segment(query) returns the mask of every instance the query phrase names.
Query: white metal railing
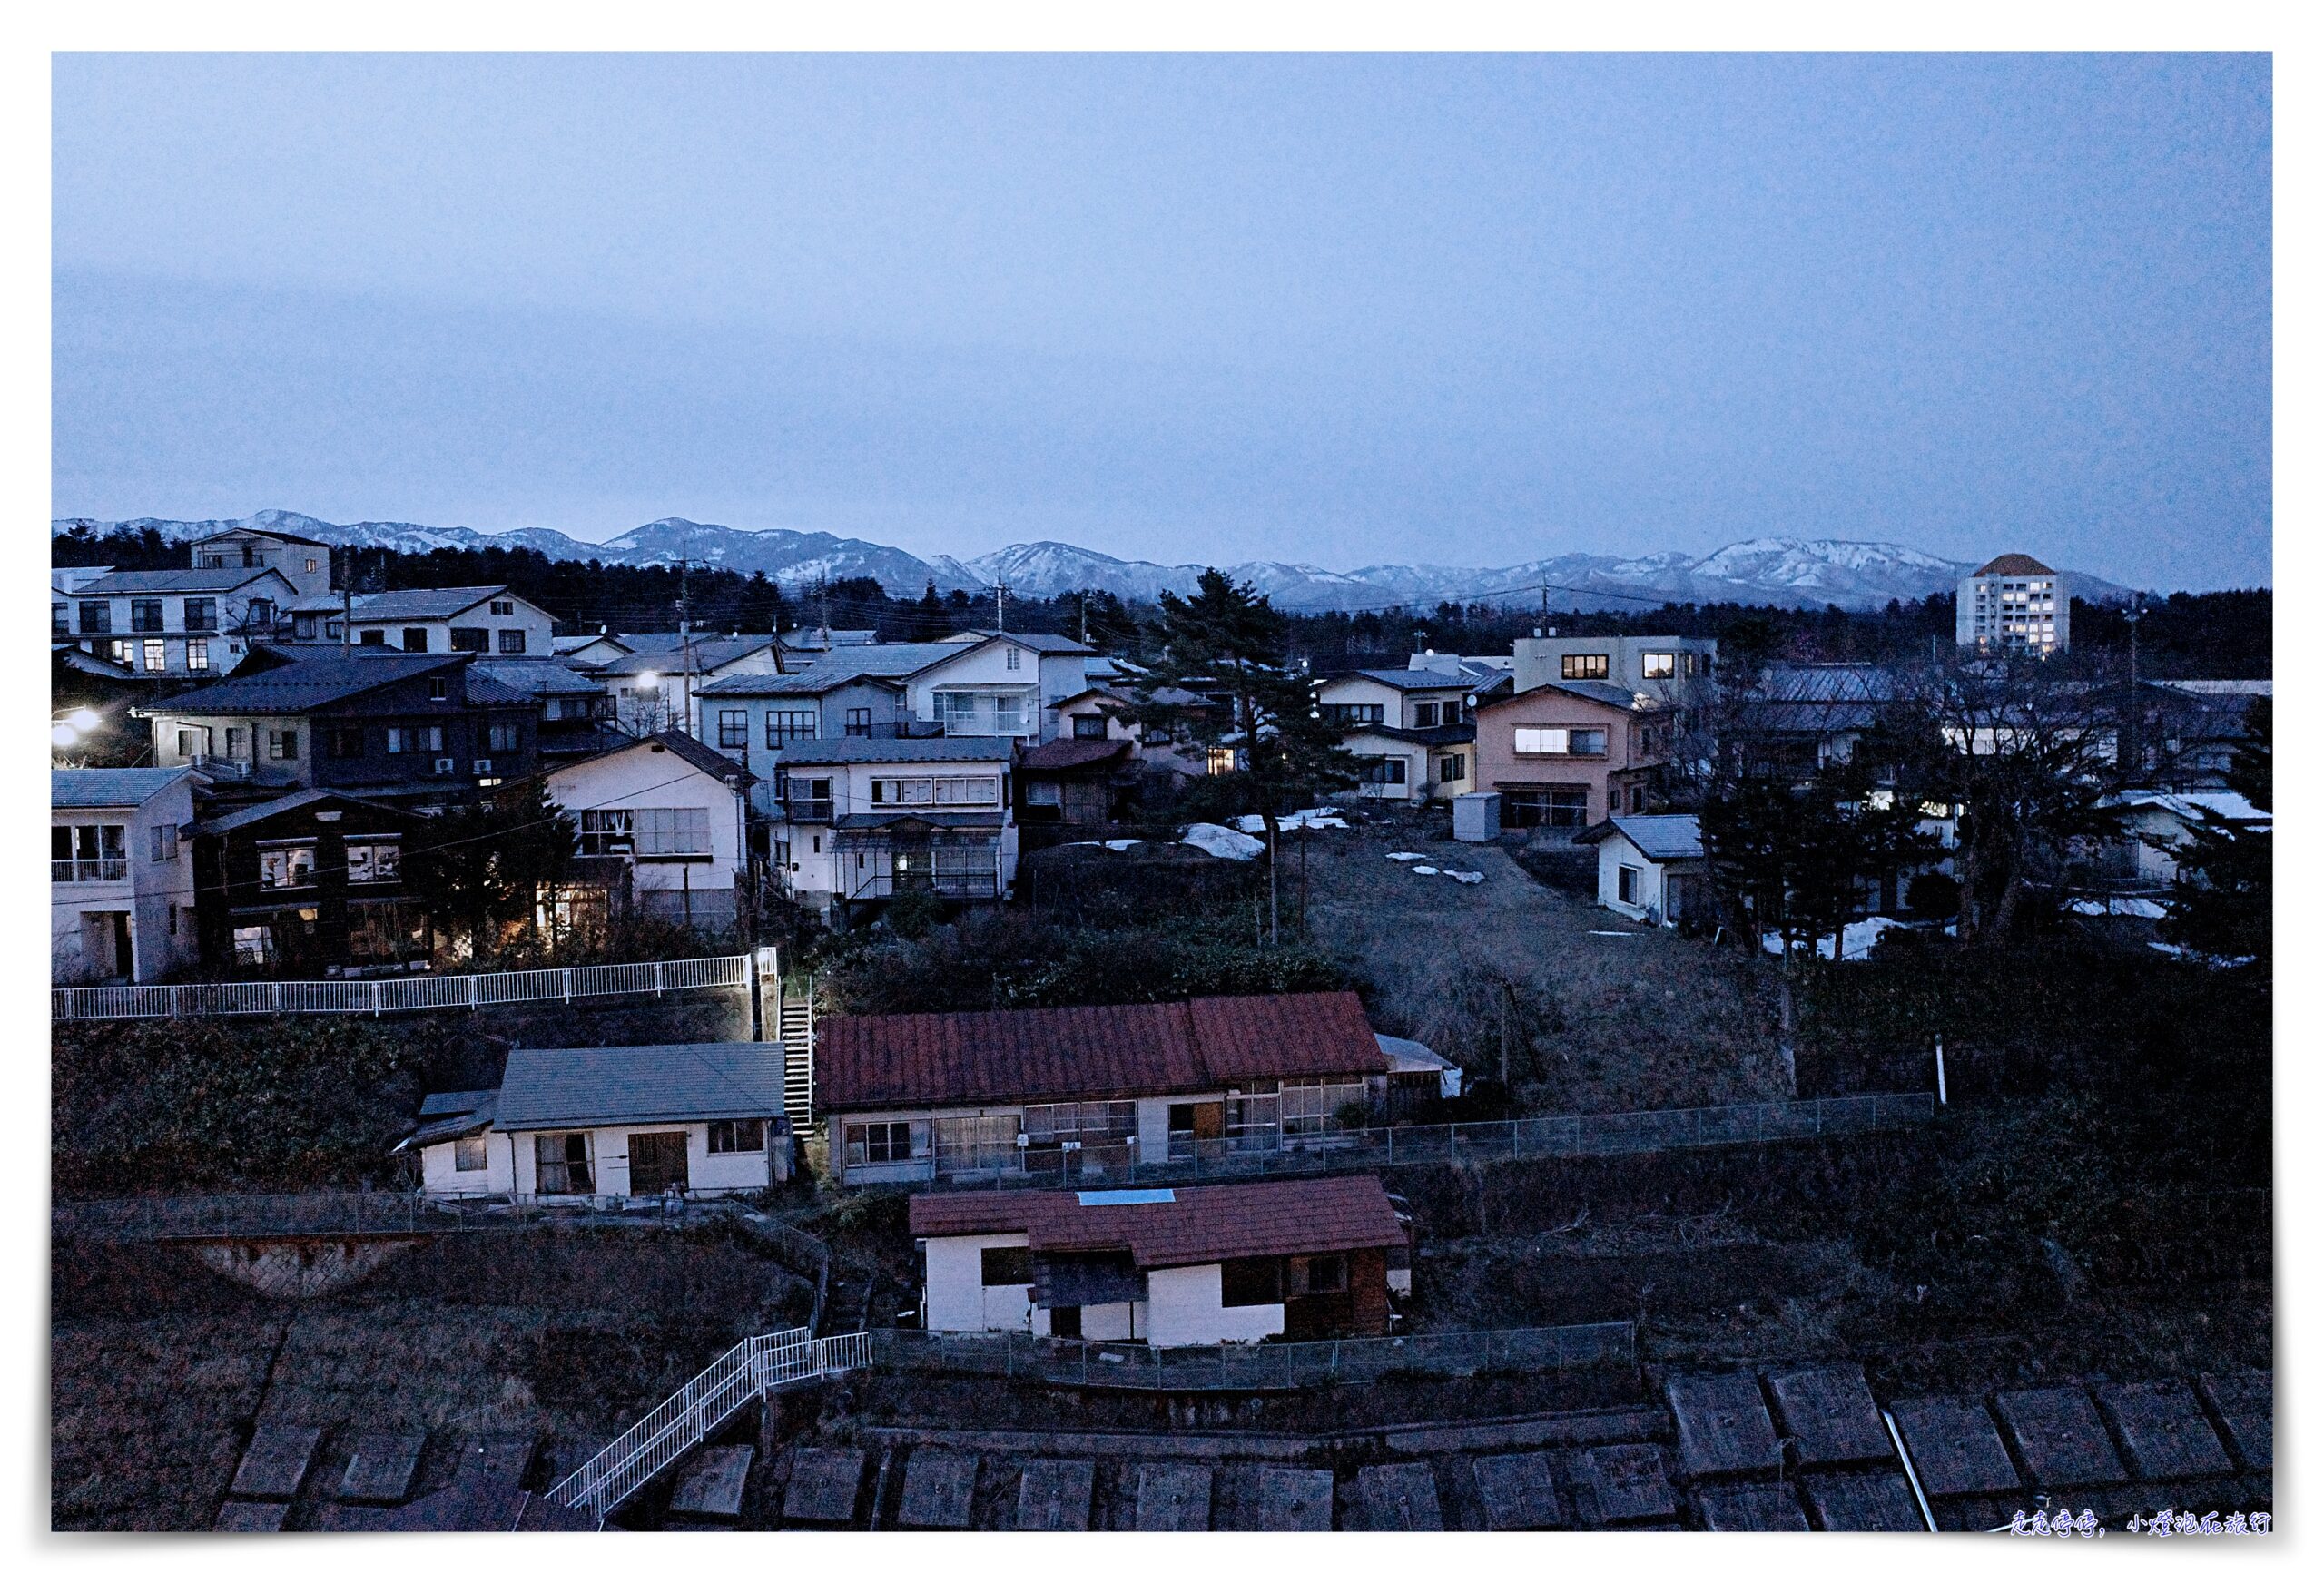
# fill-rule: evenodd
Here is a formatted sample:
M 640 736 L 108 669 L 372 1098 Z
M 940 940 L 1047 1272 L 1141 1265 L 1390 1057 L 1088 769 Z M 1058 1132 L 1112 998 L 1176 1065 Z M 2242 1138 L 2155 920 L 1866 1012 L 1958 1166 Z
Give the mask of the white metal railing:
M 458 1008 L 508 1003 L 744 988 L 750 982 L 750 957 L 734 956 L 566 968 L 532 969 L 475 975 L 427 975 L 379 979 L 271 980 L 204 984 L 53 988 L 52 1015 L 56 1021 L 212 1016 L 324 1014 L 361 1015 Z
M 547 1492 L 547 1499 L 589 1511 L 600 1523 L 631 1494 L 704 1441 L 737 1411 L 767 1393 L 870 1365 L 871 1336 L 862 1332 L 818 1339 L 801 1328 L 746 1339 L 736 1345 Z

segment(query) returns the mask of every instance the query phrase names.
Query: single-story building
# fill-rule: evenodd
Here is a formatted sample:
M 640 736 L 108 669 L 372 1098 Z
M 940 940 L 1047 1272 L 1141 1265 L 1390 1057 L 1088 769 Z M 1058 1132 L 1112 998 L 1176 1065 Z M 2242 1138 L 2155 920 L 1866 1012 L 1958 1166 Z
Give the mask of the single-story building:
M 1002 1332 L 1177 1346 L 1386 1334 L 1392 1283 L 1410 1292 L 1410 1229 L 1375 1175 L 1118 1191 L 987 1191 L 919 1195 L 911 1201 L 908 1224 L 922 1259 L 922 1322 L 930 1331 Z
M 2271 813 L 2256 806 L 2239 792 L 2219 790 L 2176 792 L 2141 789 L 2122 792 L 2108 799 L 2107 805 L 2122 810 L 2121 836 L 2107 845 L 2102 865 L 2107 877 L 2158 888 L 2171 887 L 2179 876 L 2177 849 L 2203 826 L 2206 815 L 2264 830 L 2271 828 Z
M 988 1178 L 1063 1172 L 1098 1179 L 1140 1163 L 1315 1146 L 1354 1119 L 1362 1126 L 1385 1112 L 1390 1066 L 1354 993 L 1344 991 L 1202 998 L 1157 1004 L 827 1018 L 815 1037 L 816 1092 L 829 1123 L 831 1171 L 843 1185 Z
M 1629 917 L 1659 925 L 1674 925 L 1689 919 L 1707 919 L 1711 909 L 1705 855 L 1698 817 L 1691 814 L 1622 815 L 1597 823 L 1575 838 L 1578 844 L 1596 845 L 1599 858 L 1598 901 L 1602 906 Z
M 423 1193 L 431 1197 L 507 1196 L 517 1200 L 602 1201 L 658 1196 L 672 1187 L 694 1195 L 756 1191 L 789 1179 L 792 1141 L 783 1106 L 783 1047 L 771 1042 L 511 1050 L 498 1089 L 428 1096 L 422 1103 L 421 1126 L 393 1152 L 419 1156 Z

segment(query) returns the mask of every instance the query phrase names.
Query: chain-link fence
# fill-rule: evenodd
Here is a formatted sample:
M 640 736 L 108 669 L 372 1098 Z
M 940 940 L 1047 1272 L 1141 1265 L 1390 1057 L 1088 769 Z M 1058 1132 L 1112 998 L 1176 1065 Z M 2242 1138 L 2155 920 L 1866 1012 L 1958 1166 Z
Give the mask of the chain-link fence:
M 1073 1386 L 1157 1391 L 1248 1391 L 1374 1382 L 1393 1376 L 1458 1378 L 1501 1372 L 1551 1372 L 1588 1367 L 1625 1369 L 1635 1364 L 1635 1329 L 1628 1321 L 1587 1325 L 1257 1344 L 1158 1347 L 1137 1342 L 1065 1340 L 1015 1333 L 960 1333 L 905 1330 L 872 1331 L 872 1359 L 874 1367 L 1006 1378 Z

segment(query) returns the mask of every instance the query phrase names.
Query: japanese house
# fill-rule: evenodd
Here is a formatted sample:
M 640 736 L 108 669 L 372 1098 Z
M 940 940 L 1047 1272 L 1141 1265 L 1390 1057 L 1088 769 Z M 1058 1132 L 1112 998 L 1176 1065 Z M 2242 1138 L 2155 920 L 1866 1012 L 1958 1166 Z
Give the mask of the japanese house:
M 355 970 L 426 968 L 432 955 L 428 920 L 404 890 L 402 852 L 430 820 L 414 809 L 329 791 L 309 790 L 248 805 L 217 804 L 190 830 L 193 933 L 203 973 L 218 978 L 255 973 L 312 978 Z
M 1693 814 L 1622 815 L 1600 822 L 1575 838 L 1578 844 L 1596 846 L 1599 862 L 1598 902 L 1603 907 L 1635 919 L 1659 925 L 1710 920 L 1713 909 L 1699 821 Z
M 583 927 L 628 910 L 695 928 L 731 928 L 738 915 L 740 890 L 745 879 L 749 777 L 740 765 L 683 733 L 670 731 L 619 743 L 587 758 L 556 766 L 546 776 L 549 795 L 576 822 L 580 869 L 556 900 L 568 926 Z
M 776 813 L 770 828 L 770 861 L 790 895 L 836 918 L 914 890 L 950 901 L 990 901 L 1003 897 L 1014 880 L 1019 844 L 1009 797 L 1017 743 L 1014 738 L 948 736 L 929 738 L 822 738 L 793 742 L 774 757 Z
M 973 1012 L 827 1018 L 816 1030 L 816 1095 L 830 1120 L 831 1171 L 845 1185 L 1062 1173 L 1098 1180 L 1133 1165 L 1324 1145 L 1348 1125 L 1365 1126 L 1384 1109 L 1391 1064 L 1352 991 L 1201 998 L 1166 1003 Z
M 790 1179 L 792 1140 L 783 1101 L 783 1047 L 771 1042 L 510 1050 L 498 1089 L 427 1096 L 418 1128 L 394 1152 L 419 1159 L 422 1191 L 433 1197 L 509 1196 L 520 1200 L 598 1201 L 655 1197 L 673 1188 L 695 1195 L 753 1192 Z
M 1502 829 L 1579 832 L 1616 813 L 1645 812 L 1657 799 L 1671 749 L 1675 710 L 1654 697 L 1601 681 L 1555 682 L 1480 702 L 1474 713 L 1477 790 L 1499 792 Z
M 923 1323 L 931 1331 L 998 1332 L 1177 1346 L 1384 1335 L 1390 1327 L 1392 1289 L 1410 1293 L 1410 1226 L 1374 1175 L 1139 1190 L 1092 1191 L 1008 1190 L 921 1194 L 911 1199 L 908 1224 L 922 1259 Z
M 190 964 L 194 957 L 194 890 L 189 853 L 182 843 L 182 830 L 192 822 L 198 777 L 188 769 L 59 769 L 52 772 L 52 973 L 56 984 L 153 981 Z

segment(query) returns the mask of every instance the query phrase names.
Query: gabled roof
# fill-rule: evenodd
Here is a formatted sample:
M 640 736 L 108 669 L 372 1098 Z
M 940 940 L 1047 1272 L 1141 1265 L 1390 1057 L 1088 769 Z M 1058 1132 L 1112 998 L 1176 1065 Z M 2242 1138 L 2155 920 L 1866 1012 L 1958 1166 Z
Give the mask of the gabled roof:
M 1035 1254 L 1127 1253 L 1138 1269 L 1167 1268 L 1249 1257 L 1268 1257 L 1397 1246 L 1406 1241 L 1403 1224 L 1377 1176 L 1359 1175 L 1190 1186 L 1130 1192 L 1017 1190 L 920 1194 L 911 1199 L 908 1214 L 911 1235 L 922 1238 L 1022 1232 Z
M 600 696 L 605 689 L 590 675 L 585 675 L 562 660 L 547 657 L 525 659 L 479 657 L 470 663 L 469 675 L 487 678 L 519 695 L 533 698 L 558 696 Z
M 1547 692 L 1561 693 L 1634 713 L 1650 713 L 1667 711 L 1669 704 L 1646 694 L 1603 681 L 1559 680 L 1541 683 L 1522 692 L 1488 700 L 1480 695 L 1479 708 L 1506 706 Z
M 827 765 L 1011 761 L 1018 741 L 1010 737 L 847 737 L 811 739 L 786 743 L 774 757 L 786 769 L 795 765 Z
M 191 546 L 199 546 L 238 535 L 250 535 L 267 537 L 288 543 L 305 545 L 319 547 L 330 547 L 325 542 L 279 529 L 251 525 L 225 528 L 191 542 Z
M 803 695 L 820 693 L 856 681 L 897 681 L 968 652 L 969 645 L 951 644 L 896 644 L 857 645 L 832 651 L 803 670 L 785 674 L 746 674 L 723 678 L 700 689 L 703 693 L 726 695 Z
M 301 713 L 424 674 L 461 669 L 469 662 L 467 655 L 433 655 L 393 653 L 365 655 L 359 651 L 351 654 L 303 659 L 253 675 L 240 674 L 140 709 L 142 714 L 163 713 L 172 716 Z
M 711 1043 L 555 1049 L 516 1048 L 507 1055 L 493 1128 L 504 1132 L 565 1126 L 781 1117 L 783 1114 L 783 1046 L 768 1043 Z
M 489 1129 L 494 1120 L 498 1090 L 481 1090 L 428 1095 L 422 1101 L 420 1126 L 391 1152 L 396 1154 L 469 1136 Z
M 677 642 L 669 646 L 635 652 L 607 660 L 596 670 L 603 676 L 635 675 L 645 672 L 671 673 L 690 665 L 694 674 L 703 674 L 776 646 L 778 640 L 772 634 L 722 637 L 695 637 L 690 645 Z
M 628 652 L 634 652 L 634 644 L 608 633 L 556 635 L 551 639 L 553 652 L 558 654 L 565 654 L 599 644 L 604 644 Z
M 172 768 L 52 769 L 52 808 L 135 808 L 194 772 L 188 767 Z
M 1401 670 L 1387 668 L 1364 668 L 1328 677 L 1321 685 L 1327 686 L 1335 682 L 1357 679 L 1366 680 L 1402 692 L 1465 690 L 1474 687 L 1476 679 L 1453 670 L 1437 671 Z
M 270 576 L 290 585 L 280 571 L 270 567 L 225 567 L 114 572 L 84 585 L 74 596 L 228 593 Z
M 1002 637 L 1043 654 L 1095 654 L 1098 651 L 1076 640 L 1057 634 L 1019 632 L 1000 632 L 989 629 L 967 628 L 954 634 L 946 641 L 960 643 L 973 648 Z
M 318 803 L 334 803 L 386 815 L 401 824 L 430 817 L 416 810 L 399 807 L 330 789 L 310 789 L 203 820 L 192 827 L 194 835 L 222 835 Z
M 1996 557 L 1977 569 L 1974 575 L 2055 575 L 2053 570 L 2030 556 L 2022 554 L 2009 553 Z
M 561 764 L 553 773 L 563 775 L 597 762 L 634 752 L 665 752 L 676 755 L 696 769 L 735 786 L 749 784 L 753 779 L 742 765 L 684 732 L 665 730 L 610 746 L 603 752 Z
M 448 619 L 492 598 L 521 599 L 504 585 L 384 591 L 356 600 L 352 615 L 359 624 L 406 619 L 417 620 Z
M 2200 824 L 2205 813 L 2222 819 L 2272 827 L 2271 811 L 2259 808 L 2240 793 L 2224 789 L 2175 792 L 2141 789 L 2125 791 L 2103 800 L 2103 806 L 2162 809 L 2191 827 Z
M 1167 1003 L 927 1014 L 832 1017 L 819 1028 L 816 1051 L 818 1089 L 831 1109 L 893 1105 L 945 1106 L 1132 1096 L 1203 1091 L 1249 1079 L 1349 1076 L 1384 1071 L 1387 1065 L 1353 991 L 1200 998 Z
M 1691 814 L 1662 815 L 1621 815 L 1604 821 L 1576 835 L 1575 843 L 1593 845 L 1618 832 L 1644 856 L 1659 863 L 1700 859 L 1705 855 L 1698 816 Z
M 1131 752 L 1135 744 L 1128 739 L 1086 739 L 1062 737 L 1027 750 L 1019 761 L 1019 770 L 1030 772 L 1068 771 L 1087 768 L 1121 759 Z

